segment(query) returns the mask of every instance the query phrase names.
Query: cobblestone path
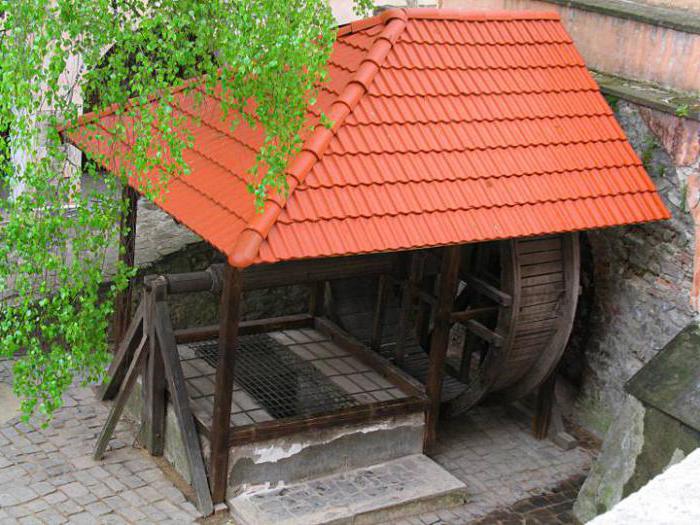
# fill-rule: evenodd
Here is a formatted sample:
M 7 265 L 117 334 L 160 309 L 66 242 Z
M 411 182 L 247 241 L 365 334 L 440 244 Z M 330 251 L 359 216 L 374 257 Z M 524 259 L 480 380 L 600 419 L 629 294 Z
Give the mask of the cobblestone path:
M 24 424 L 13 418 L 0 425 L 0 524 L 169 524 L 195 523 L 200 515 L 173 482 L 145 452 L 132 446 L 134 431 L 127 423 L 120 422 L 105 459 L 96 463 L 91 456 L 96 437 L 107 415 L 107 408 L 97 401 L 91 389 L 75 387 L 70 390 L 65 404 L 47 429 Z M 585 471 L 590 463 L 591 453 L 581 448 L 563 452 L 548 441 L 535 441 L 528 432 L 528 421 L 506 409 L 492 408 L 475 410 L 462 420 L 444 423 L 435 459 L 456 476 L 466 482 L 470 495 L 470 503 L 458 508 L 414 517 L 393 525 L 459 524 L 524 523 L 567 523 L 563 521 L 532 521 L 548 514 L 534 511 L 547 508 L 564 518 L 574 492 L 573 485 L 556 493 L 547 491 Z M 9 363 L 0 361 L 0 382 L 9 383 Z
M 87 388 L 72 388 L 65 399 L 65 406 L 57 413 L 53 422 L 45 429 L 23 424 L 15 417 L 0 426 L 0 524 L 125 524 L 192 524 L 199 515 L 196 509 L 166 476 L 152 459 L 141 450 L 131 447 L 134 433 L 128 424 L 120 422 L 104 460 L 96 463 L 91 456 L 96 438 L 107 415 L 107 408 L 97 401 L 92 390 Z M 9 361 L 0 362 L 0 382 L 9 382 Z

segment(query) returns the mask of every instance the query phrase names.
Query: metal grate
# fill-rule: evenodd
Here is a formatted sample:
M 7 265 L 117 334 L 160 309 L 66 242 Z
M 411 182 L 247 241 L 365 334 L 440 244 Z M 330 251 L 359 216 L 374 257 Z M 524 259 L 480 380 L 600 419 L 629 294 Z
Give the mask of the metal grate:
M 342 390 L 325 376 L 312 364 L 306 361 L 266 334 L 253 334 L 239 337 L 240 347 L 236 355 L 234 380 L 239 385 L 276 419 L 298 416 L 307 416 L 323 412 L 331 411 L 360 404 L 359 402 Z M 209 341 L 190 344 L 198 356 L 216 369 L 218 358 L 218 341 Z

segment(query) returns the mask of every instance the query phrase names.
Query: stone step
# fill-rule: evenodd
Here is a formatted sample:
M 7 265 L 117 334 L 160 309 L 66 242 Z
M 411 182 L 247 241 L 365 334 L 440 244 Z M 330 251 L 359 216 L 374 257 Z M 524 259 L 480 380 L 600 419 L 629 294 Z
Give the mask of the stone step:
M 235 523 L 241 525 L 367 525 L 397 520 L 402 517 L 463 504 L 466 500 L 466 488 L 464 484 L 426 456 L 421 454 L 415 454 L 376 465 L 281 487 L 252 489 L 229 500 L 228 504 Z

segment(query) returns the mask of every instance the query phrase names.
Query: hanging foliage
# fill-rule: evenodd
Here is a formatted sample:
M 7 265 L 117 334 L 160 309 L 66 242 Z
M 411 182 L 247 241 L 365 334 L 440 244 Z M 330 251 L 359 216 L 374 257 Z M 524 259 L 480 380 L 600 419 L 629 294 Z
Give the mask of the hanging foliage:
M 223 113 L 262 128 L 266 137 L 249 175 L 251 195 L 260 208 L 269 192 L 286 192 L 284 170 L 290 157 L 300 149 L 307 110 L 326 74 L 326 64 L 335 36 L 333 16 L 325 0 L 45 0 L 0 0 L 0 335 L 0 356 L 14 357 L 14 386 L 26 417 L 38 412 L 48 417 L 61 405 L 61 395 L 78 378 L 85 383 L 101 380 L 109 356 L 106 335 L 115 295 L 124 289 L 135 270 L 113 260 L 119 220 L 125 208 L 119 189 L 130 178 L 138 183 L 143 194 L 150 199 L 167 199 L 168 180 L 189 173 L 181 153 L 191 143 L 172 104 L 177 93 L 213 94 Z M 65 145 L 60 130 L 69 133 L 84 109 L 112 114 L 109 129 L 100 128 L 95 122 L 83 123 L 85 131 L 104 136 L 109 148 L 120 149 L 119 177 L 104 176 L 105 155 L 93 152 L 83 161 Z M 356 10 L 370 9 L 371 0 L 356 0 Z M 110 273 L 110 286 L 104 286 L 105 272 Z

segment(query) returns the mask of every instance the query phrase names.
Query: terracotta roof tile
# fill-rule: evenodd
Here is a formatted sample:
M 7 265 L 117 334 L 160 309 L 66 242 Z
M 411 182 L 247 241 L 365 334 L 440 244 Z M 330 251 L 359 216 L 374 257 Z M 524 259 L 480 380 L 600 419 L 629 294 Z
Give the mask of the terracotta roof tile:
M 255 213 L 252 196 L 246 190 L 247 173 L 262 142 L 262 133 L 243 124 L 231 132 L 231 118 L 223 121 L 217 100 L 207 96 L 202 105 L 178 92 L 175 110 L 193 118 L 188 126 L 195 143 L 184 155 L 193 173 L 170 182 L 168 197 L 158 205 L 228 255 L 235 266 L 302 258 L 323 257 L 418 248 L 605 227 L 667 218 L 669 214 L 558 18 L 550 13 L 478 13 L 430 9 L 388 10 L 380 16 L 341 27 L 329 64 L 330 79 L 308 114 L 313 123 L 325 112 L 334 123 L 331 130 L 320 127 L 307 139 L 302 152 L 289 164 L 290 197 L 272 196 L 262 213 Z M 68 137 L 85 149 L 106 152 L 110 169 L 117 169 L 130 142 L 109 147 L 89 133 L 74 133 Z M 100 115 L 103 135 L 115 117 Z

